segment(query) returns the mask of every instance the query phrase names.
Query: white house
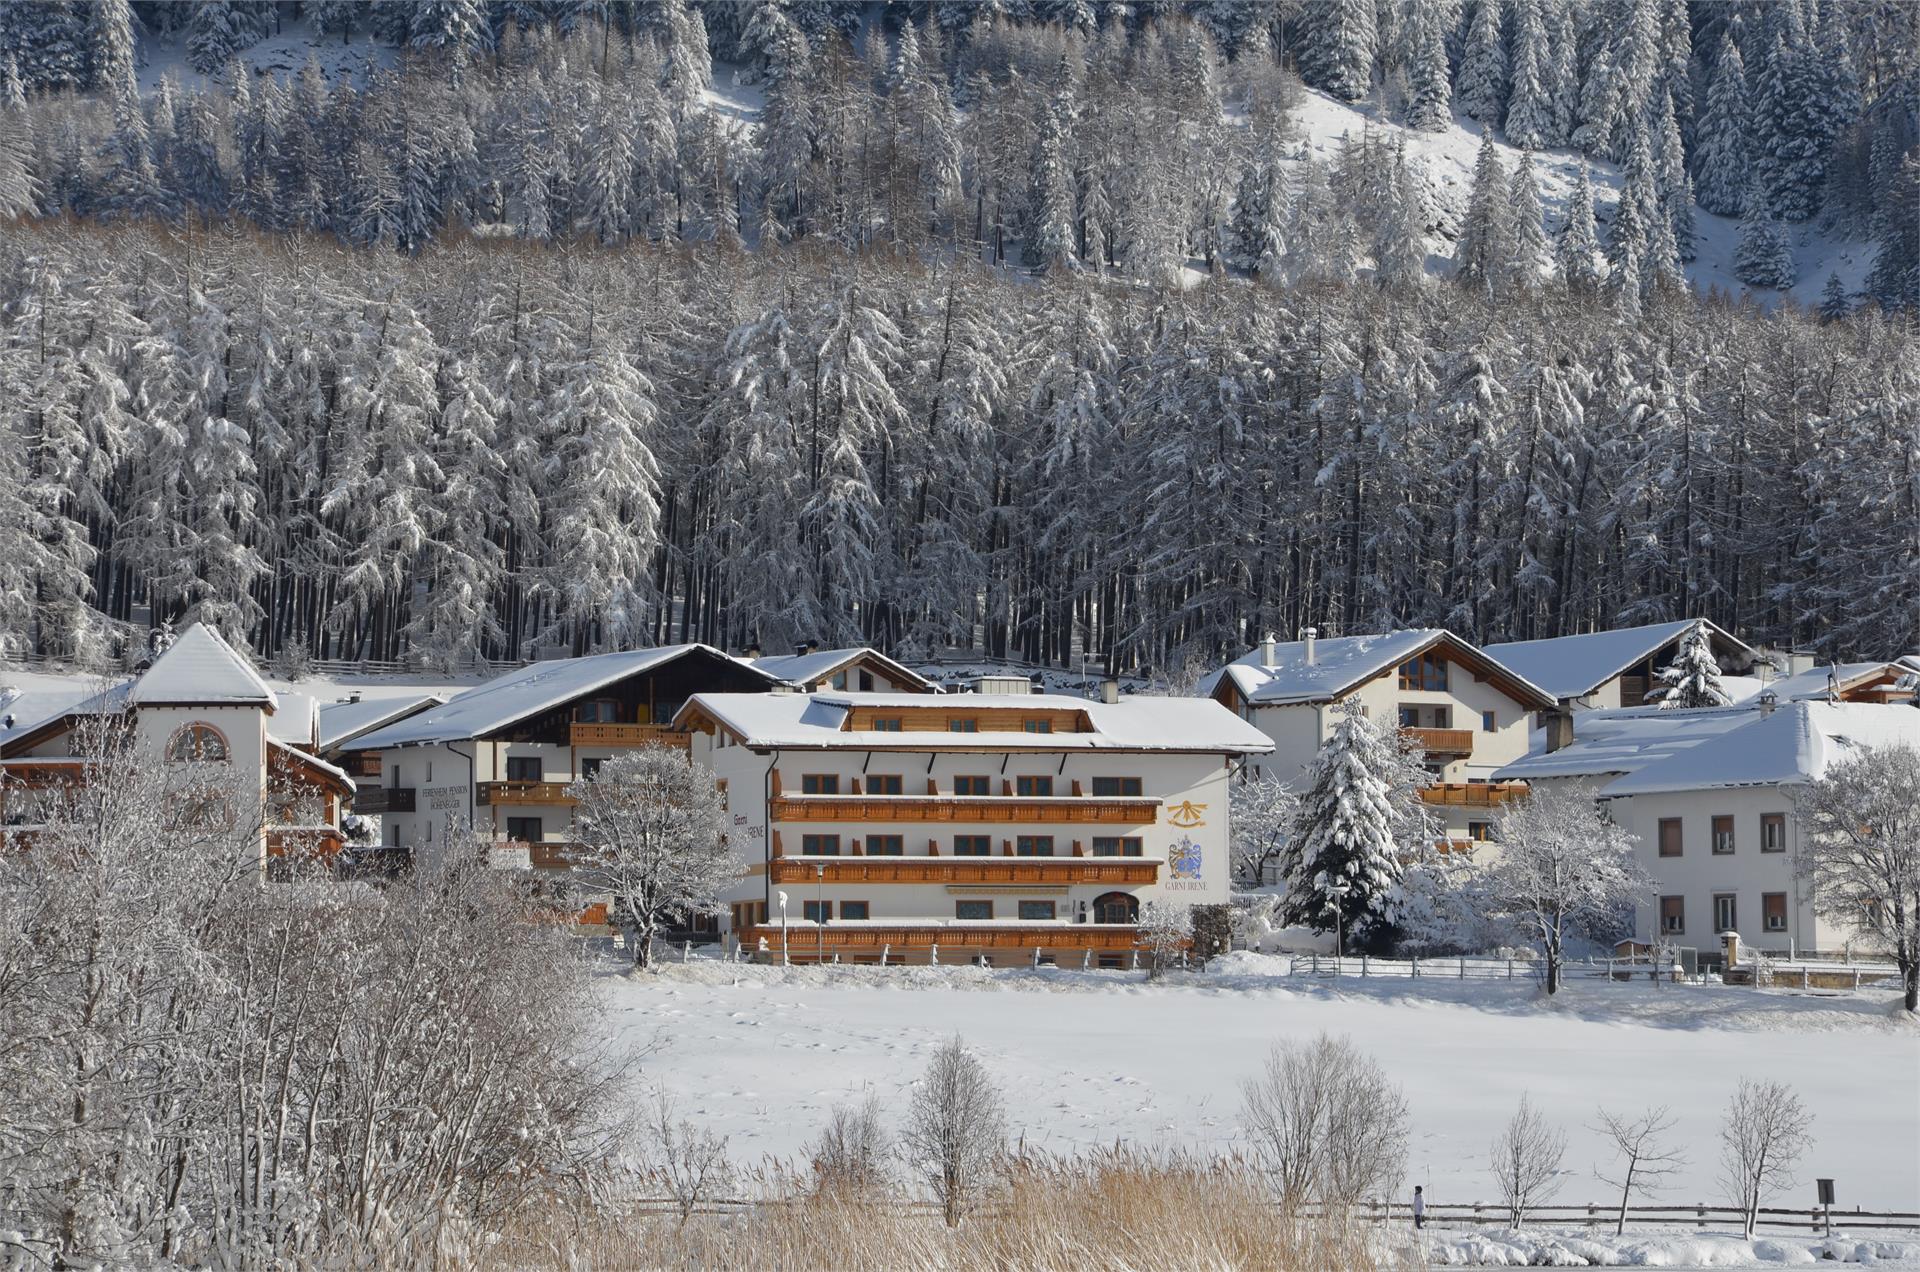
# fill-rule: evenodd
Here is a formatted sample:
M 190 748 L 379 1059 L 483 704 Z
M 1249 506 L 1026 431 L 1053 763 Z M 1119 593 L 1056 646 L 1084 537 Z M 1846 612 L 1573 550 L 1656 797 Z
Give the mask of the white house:
M 1482 652 L 1562 703 L 1577 709 L 1631 708 L 1645 704 L 1649 692 L 1657 686 L 1656 673 L 1672 662 L 1682 640 L 1697 625 L 1703 626 L 1723 672 L 1745 675 L 1760 657 L 1755 650 L 1707 620 L 1683 620 L 1552 638 L 1488 644 Z
M 312 731 L 311 709 L 289 711 L 290 722 L 274 723 L 283 701 L 211 627 L 194 623 L 181 632 L 140 675 L 30 721 L 16 718 L 0 742 L 0 775 L 6 786 L 0 820 L 13 827 L 32 827 L 44 799 L 84 778 L 85 723 L 108 715 L 127 722 L 134 745 L 148 750 L 158 764 L 203 766 L 202 773 L 214 778 L 199 794 L 210 815 L 256 836 L 263 867 L 294 852 L 328 859 L 341 848 L 340 807 L 354 787 L 345 773 L 302 748 Z
M 1815 914 L 1797 873 L 1804 842 L 1794 793 L 1846 754 L 1903 739 L 1920 747 L 1920 711 L 1911 706 L 1861 702 L 1776 702 L 1770 697 L 1729 707 L 1664 710 L 1649 707 L 1580 713 L 1574 742 L 1551 751 L 1543 749 L 1501 770 L 1499 777 L 1536 785 L 1569 781 L 1591 790 L 1613 819 L 1636 837 L 1640 862 L 1657 883 L 1655 899 L 1635 916 L 1637 941 L 1662 939 L 1716 953 L 1722 932 L 1737 931 L 1743 944 L 1767 951 L 1839 949 L 1855 936 L 1847 926 Z
M 1515 791 L 1494 781 L 1496 770 L 1527 753 L 1531 714 L 1554 709 L 1554 697 L 1445 629 L 1421 629 L 1339 638 L 1321 638 L 1309 628 L 1300 642 L 1277 642 L 1271 639 L 1203 681 L 1201 691 L 1242 717 L 1274 743 L 1272 753 L 1253 759 L 1253 771 L 1296 786 L 1337 723 L 1336 710 L 1351 702 L 1370 718 L 1393 720 L 1423 744 L 1434 780 L 1425 797 L 1443 817 L 1449 841 L 1483 840 L 1495 809 Z
M 1141 904 L 1158 896 L 1200 905 L 1228 898 L 1228 781 L 1237 763 L 1272 749 L 1264 735 L 1206 699 L 1134 697 L 1122 702 L 1006 691 L 936 696 L 879 693 L 697 694 L 676 718 L 692 735 L 692 758 L 712 769 L 727 793 L 730 846 L 744 872 L 728 896 L 727 930 L 751 951 L 797 960 L 990 961 L 1122 965 L 1134 956 Z M 987 686 L 1007 691 L 1026 683 L 1018 679 Z
M 756 668 L 805 691 L 888 692 L 938 693 L 937 687 L 924 676 L 870 647 L 852 647 L 822 650 L 811 644 L 798 645 L 793 654 L 758 656 L 749 650 L 748 656 Z

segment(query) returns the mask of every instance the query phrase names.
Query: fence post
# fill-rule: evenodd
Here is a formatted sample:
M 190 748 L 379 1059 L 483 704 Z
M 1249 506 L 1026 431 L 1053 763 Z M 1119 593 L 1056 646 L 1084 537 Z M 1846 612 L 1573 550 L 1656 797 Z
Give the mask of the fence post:
M 1370 968 L 1369 956 L 1363 953 L 1362 960 L 1362 975 L 1364 979 L 1370 975 L 1369 966 Z
M 1319 975 L 1319 968 L 1317 952 L 1311 952 L 1311 972 L 1315 975 Z
M 1800 987 L 1804 990 L 1809 989 L 1809 969 L 1807 965 L 1803 964 L 1801 968 L 1801 983 Z
M 1419 979 L 1419 964 L 1417 955 L 1414 955 L 1411 960 L 1411 979 Z
M 691 951 L 691 943 L 690 939 L 683 942 L 683 953 L 682 962 L 684 964 L 690 961 Z
M 1507 978 L 1510 982 L 1513 978 L 1514 969 L 1513 960 L 1510 956 L 1507 960 Z
M 1856 992 L 1860 989 L 1860 970 L 1856 965 L 1852 969 L 1853 984 L 1852 988 Z
M 890 943 L 883 943 L 883 948 L 881 953 L 879 966 L 884 968 L 887 964 L 888 957 L 890 953 Z
M 1037 970 L 1040 964 L 1041 954 L 1041 947 L 1036 945 L 1033 952 L 1032 963 L 1032 967 Z
M 1463 955 L 1459 961 L 1459 979 L 1464 980 L 1466 977 L 1466 960 Z

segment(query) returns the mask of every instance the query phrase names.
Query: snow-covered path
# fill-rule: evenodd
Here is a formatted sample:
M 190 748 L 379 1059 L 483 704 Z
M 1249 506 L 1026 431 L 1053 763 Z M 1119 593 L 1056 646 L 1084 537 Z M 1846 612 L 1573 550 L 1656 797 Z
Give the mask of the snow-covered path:
M 1721 1203 L 1715 1180 L 1720 1113 L 1741 1075 L 1791 1082 L 1815 1115 L 1816 1146 L 1799 1175 L 1836 1177 L 1844 1204 L 1883 1209 L 1920 1210 L 1920 1031 L 1888 1019 L 1889 997 L 1801 998 L 1749 990 L 1574 984 L 1549 1007 L 1527 983 L 1361 982 L 1302 984 L 1243 970 L 1160 988 L 1114 973 L 986 973 L 971 969 L 782 969 L 706 963 L 608 982 L 609 1023 L 631 1044 L 653 1044 L 644 1079 L 673 1091 L 687 1114 L 727 1134 L 738 1159 L 796 1155 L 821 1124 L 826 1110 L 871 1088 L 895 1111 L 933 1045 L 958 1030 L 1003 1081 L 1014 1129 L 1032 1147 L 1061 1150 L 1116 1141 L 1225 1150 L 1235 1145 L 1239 1083 L 1277 1038 L 1348 1033 L 1406 1087 L 1415 1119 L 1408 1178 L 1445 1203 L 1493 1199 L 1485 1164 L 1487 1141 L 1526 1089 L 1569 1133 L 1561 1203 L 1599 1201 L 1606 1190 L 1590 1177 L 1604 1150 L 1587 1127 L 1598 1104 L 1625 1110 L 1667 1104 L 1691 1159 L 1667 1201 Z

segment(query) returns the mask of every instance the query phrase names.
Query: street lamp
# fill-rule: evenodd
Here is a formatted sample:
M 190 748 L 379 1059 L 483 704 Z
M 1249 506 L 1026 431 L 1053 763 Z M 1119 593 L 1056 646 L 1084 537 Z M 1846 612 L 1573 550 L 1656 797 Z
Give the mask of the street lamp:
M 817 934 L 817 943 L 816 964 L 824 963 L 824 923 L 825 915 L 823 899 L 824 863 L 816 863 L 816 913 L 815 918 Z
M 782 966 L 789 964 L 788 903 L 788 897 L 785 890 L 778 890 L 776 894 L 780 913 L 782 938 Z
M 1335 900 L 1336 910 L 1336 976 L 1338 973 L 1339 963 L 1343 956 L 1343 903 L 1350 890 L 1347 884 L 1334 884 L 1327 889 Z

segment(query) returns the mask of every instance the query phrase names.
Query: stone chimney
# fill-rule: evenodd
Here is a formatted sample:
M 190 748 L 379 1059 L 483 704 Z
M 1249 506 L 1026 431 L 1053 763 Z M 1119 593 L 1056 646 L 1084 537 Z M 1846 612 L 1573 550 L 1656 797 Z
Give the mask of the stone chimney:
M 1116 678 L 1108 677 L 1101 682 L 1100 689 L 1100 701 L 1105 704 L 1112 705 L 1117 704 L 1120 699 L 1120 684 Z
M 1273 669 L 1276 665 L 1276 637 L 1270 632 L 1265 635 L 1260 643 L 1261 666 L 1266 669 Z
M 1305 665 L 1311 666 L 1316 665 L 1317 656 L 1316 647 L 1318 632 L 1316 627 L 1309 626 L 1303 630 L 1304 654 Z
M 1571 708 L 1563 704 L 1545 713 L 1545 749 L 1549 754 L 1571 745 L 1575 739 L 1573 715 Z

